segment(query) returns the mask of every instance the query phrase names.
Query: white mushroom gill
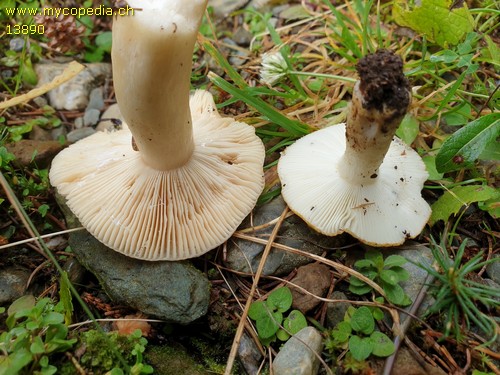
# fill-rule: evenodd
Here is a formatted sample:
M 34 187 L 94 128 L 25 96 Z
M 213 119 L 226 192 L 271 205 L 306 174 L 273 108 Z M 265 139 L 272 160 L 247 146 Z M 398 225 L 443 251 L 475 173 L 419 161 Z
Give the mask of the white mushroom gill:
M 113 28 L 113 68 L 115 89 L 120 110 L 128 128 L 114 132 L 97 133 L 65 149 L 54 159 L 50 173 L 50 181 L 66 199 L 68 205 L 85 227 L 99 240 L 111 248 L 128 256 L 148 260 L 178 260 L 199 256 L 226 241 L 254 206 L 263 188 L 264 146 L 251 126 L 219 116 L 211 94 L 205 91 L 197 91 L 189 97 L 192 54 L 197 30 L 206 5 L 206 0 L 152 0 L 146 1 L 128 0 L 130 6 L 143 9 L 133 16 L 116 18 Z M 138 150 L 133 150 L 132 135 Z

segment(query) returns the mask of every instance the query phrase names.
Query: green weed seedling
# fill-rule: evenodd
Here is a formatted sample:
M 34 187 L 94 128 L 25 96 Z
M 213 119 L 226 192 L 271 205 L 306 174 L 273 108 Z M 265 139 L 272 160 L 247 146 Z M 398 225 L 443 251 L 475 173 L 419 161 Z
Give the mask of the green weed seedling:
M 463 338 L 463 326 L 470 328 L 472 322 L 491 339 L 485 345 L 494 342 L 497 337 L 497 322 L 481 310 L 481 306 L 495 310 L 499 308 L 500 291 L 496 288 L 488 286 L 474 280 L 471 273 L 476 272 L 488 264 L 499 260 L 495 258 L 483 261 L 483 253 L 479 253 L 466 262 L 463 260 L 467 241 L 462 242 L 454 258 L 451 258 L 443 241 L 439 244 L 431 237 L 431 250 L 440 270 L 424 265 L 419 265 L 436 278 L 436 283 L 429 289 L 435 298 L 435 302 L 426 313 L 426 317 L 436 313 L 444 313 L 444 329 L 445 336 L 453 335 L 458 341 Z
M 142 335 L 139 329 L 129 335 L 121 335 L 116 332 L 107 333 L 97 330 L 92 330 L 84 332 L 80 335 L 80 346 L 85 348 L 85 352 L 81 358 L 80 362 L 85 369 L 90 370 L 94 373 L 106 373 L 110 375 L 120 375 L 127 374 L 136 375 L 153 373 L 153 368 L 143 362 L 143 355 L 148 341 Z
M 68 339 L 68 328 L 64 323 L 63 308 L 61 304 L 54 305 L 50 298 L 42 298 L 36 302 L 34 296 L 24 296 L 12 303 L 7 312 L 8 316 L 6 323 L 8 331 L 0 333 L 0 375 L 28 374 L 37 373 L 43 375 L 49 375 L 57 373 L 57 368 L 49 363 L 49 357 L 54 353 L 63 352 L 71 348 L 76 343 L 77 339 Z
M 342 322 L 338 323 L 334 329 L 330 331 L 325 343 L 325 348 L 332 354 L 337 351 L 348 349 L 349 359 L 358 362 L 358 367 L 363 368 L 362 362 L 366 360 L 370 355 L 381 357 L 387 357 L 394 353 L 395 349 L 394 345 L 390 338 L 382 332 L 375 330 L 375 320 L 382 320 L 383 314 L 379 308 L 371 308 L 364 306 L 357 308 L 350 306 L 347 311 Z
M 292 302 L 292 295 L 288 287 L 281 287 L 270 293 L 266 301 L 257 301 L 252 303 L 248 312 L 249 317 L 255 321 L 258 334 L 261 341 L 264 345 L 268 346 L 278 338 L 280 341 L 287 341 L 291 335 L 295 334 L 303 328 L 307 326 L 307 321 L 303 314 L 298 310 L 292 310 L 284 319 L 284 314 L 291 308 Z
M 357 271 L 375 282 L 382 287 L 386 294 L 388 300 L 395 305 L 404 306 L 408 306 L 412 302 L 399 284 L 404 281 L 408 280 L 409 276 L 408 272 L 402 267 L 407 261 L 404 257 L 397 255 L 391 255 L 384 259 L 380 251 L 370 250 L 366 252 L 365 259 L 357 261 L 354 265 Z M 373 288 L 358 278 L 351 276 L 349 290 L 358 295 L 363 295 L 371 292 Z

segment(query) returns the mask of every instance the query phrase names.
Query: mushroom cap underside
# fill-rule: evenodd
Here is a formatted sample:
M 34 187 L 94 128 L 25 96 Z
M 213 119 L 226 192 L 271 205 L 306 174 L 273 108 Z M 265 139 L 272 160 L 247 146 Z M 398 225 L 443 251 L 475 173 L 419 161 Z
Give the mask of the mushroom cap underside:
M 256 203 L 264 184 L 262 167 L 265 153 L 263 144 L 255 134 L 254 128 L 229 118 L 221 118 L 218 114 L 210 94 L 205 92 L 197 92 L 190 100 L 193 123 L 194 152 L 190 160 L 183 166 L 169 171 L 157 171 L 144 164 L 139 152 L 134 151 L 131 146 L 131 132 L 127 129 L 111 132 L 99 132 L 65 149 L 54 159 L 50 173 L 50 181 L 66 199 L 68 205 L 88 231 L 107 246 L 128 256 L 146 260 L 179 260 L 198 256 L 218 246 L 229 238 Z
M 394 137 L 376 178 L 359 185 L 346 181 L 339 175 L 338 166 L 346 147 L 345 124 L 339 124 L 312 133 L 300 139 L 283 152 L 278 165 L 278 172 L 282 185 L 282 194 L 289 207 L 315 230 L 326 235 L 332 236 L 347 232 L 363 242 L 375 246 L 393 246 L 401 244 L 408 238 L 413 238 L 421 232 L 431 213 L 431 209 L 421 195 L 421 189 L 428 176 L 425 166 L 419 155 L 399 139 Z

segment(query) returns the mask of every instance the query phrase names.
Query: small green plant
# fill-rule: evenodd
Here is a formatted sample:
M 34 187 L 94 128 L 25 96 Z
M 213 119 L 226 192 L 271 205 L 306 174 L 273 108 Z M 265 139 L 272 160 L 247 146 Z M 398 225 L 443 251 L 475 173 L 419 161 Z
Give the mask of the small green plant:
M 60 303 L 56 305 L 48 298 L 41 299 L 36 302 L 34 296 L 24 296 L 17 300 L 9 307 L 6 322 L 8 331 L 0 333 L 0 375 L 29 374 L 37 373 L 44 375 L 48 375 L 57 373 L 57 368 L 49 363 L 52 354 L 65 351 L 71 348 L 77 340 L 68 338 L 68 328 L 64 323 L 63 307 Z
M 436 300 L 427 312 L 427 316 L 441 312 L 445 312 L 445 323 L 444 332 L 446 337 L 452 334 L 459 340 L 463 337 L 463 323 L 469 329 L 472 322 L 487 335 L 491 336 L 489 343 L 493 342 L 497 336 L 497 324 L 494 319 L 479 309 L 481 305 L 487 308 L 498 309 L 499 305 L 500 291 L 496 288 L 474 281 L 471 276 L 473 272 L 482 269 L 485 265 L 499 260 L 495 258 L 482 262 L 483 255 L 481 251 L 465 263 L 463 259 L 467 241 L 463 241 L 459 247 L 454 260 L 450 256 L 443 241 L 439 244 L 432 238 L 431 249 L 438 266 L 439 270 L 423 265 L 419 265 L 436 278 L 437 283 L 431 287 L 430 291 L 434 294 Z
M 342 322 L 338 323 L 334 329 L 330 331 L 325 343 L 325 348 L 332 354 L 340 350 L 348 350 L 350 366 L 355 365 L 352 360 L 359 363 L 355 367 L 363 368 L 362 362 L 366 360 L 370 355 L 381 357 L 387 357 L 394 353 L 395 349 L 394 345 L 388 336 L 379 331 L 375 330 L 375 320 L 379 320 L 383 318 L 383 312 L 378 308 L 371 308 L 364 306 L 357 308 L 350 306 L 347 311 Z
M 15 25 L 30 25 L 34 24 L 34 14 L 41 5 L 39 1 L 3 0 L 0 3 L 0 34 L 3 36 L 7 35 L 10 38 L 3 38 L 2 41 L 14 37 L 24 40 L 21 50 L 13 50 L 4 46 L 2 56 L 0 59 L 0 65 L 9 68 L 14 68 L 15 74 L 0 78 L 0 83 L 6 91 L 13 95 L 17 94 L 23 84 L 36 85 L 38 78 L 32 64 L 42 58 L 42 47 L 37 43 L 35 39 L 39 39 L 39 35 L 35 34 L 30 36 L 22 32 L 16 35 L 12 28 Z
M 138 329 L 130 335 L 121 335 L 117 332 L 106 333 L 98 330 L 92 330 L 84 332 L 80 335 L 80 347 L 85 348 L 85 352 L 80 360 L 81 365 L 90 372 L 97 373 L 107 373 L 111 375 L 121 375 L 126 373 L 131 375 L 148 374 L 153 373 L 153 367 L 143 363 L 143 353 L 147 344 L 147 340 L 141 336 L 141 331 Z
M 408 272 L 402 267 L 407 261 L 404 257 L 397 255 L 390 255 L 385 260 L 379 251 L 369 250 L 366 254 L 364 259 L 355 262 L 354 266 L 358 271 L 381 286 L 385 292 L 388 300 L 395 305 L 405 306 L 410 305 L 412 301 L 410 299 L 399 284 L 400 282 L 408 280 L 409 276 Z M 355 294 L 362 295 L 371 292 L 373 288 L 358 278 L 351 276 L 349 290 Z
M 258 334 L 261 341 L 264 345 L 269 345 L 277 339 L 284 341 L 288 340 L 290 336 L 298 332 L 303 328 L 307 326 L 307 321 L 303 314 L 298 310 L 292 310 L 285 319 L 284 314 L 291 308 L 292 302 L 292 295 L 288 287 L 281 287 L 270 293 L 266 301 L 257 301 L 252 303 L 248 312 L 249 317 L 255 321 Z
M 45 204 L 36 207 L 34 202 L 47 195 L 50 185 L 48 175 L 48 169 L 33 169 L 28 171 L 27 169 L 21 170 L 15 164 L 15 156 L 4 147 L 0 145 L 0 169 L 9 183 L 15 190 L 22 199 L 22 205 L 24 209 L 32 211 L 37 211 L 42 218 L 47 214 L 49 207 Z M 50 223 L 46 222 L 47 229 L 50 229 Z

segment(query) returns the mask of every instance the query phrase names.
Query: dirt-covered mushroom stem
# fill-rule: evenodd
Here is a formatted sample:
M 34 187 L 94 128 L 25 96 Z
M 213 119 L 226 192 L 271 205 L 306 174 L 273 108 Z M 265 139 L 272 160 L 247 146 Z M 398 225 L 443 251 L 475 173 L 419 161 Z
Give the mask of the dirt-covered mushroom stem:
M 421 195 L 421 189 L 428 176 L 425 166 L 418 153 L 398 138 L 394 134 L 407 110 L 410 102 L 409 84 L 403 74 L 402 60 L 389 51 L 380 51 L 362 59 L 357 66 L 360 78 L 354 89 L 353 97 L 347 122 L 324 128 L 302 137 L 284 151 L 278 164 L 278 172 L 282 185 L 282 194 L 289 207 L 313 228 L 321 233 L 332 236 L 346 231 L 363 242 L 375 246 L 396 246 L 420 233 L 431 213 L 430 207 Z
M 340 165 L 339 173 L 346 179 L 355 182 L 368 183 L 378 177 L 378 170 L 388 150 L 394 135 L 409 107 L 411 96 L 409 83 L 403 73 L 403 64 L 400 57 L 387 50 L 380 50 L 363 58 L 357 63 L 357 69 L 360 79 L 355 85 L 346 125 L 346 150 Z

